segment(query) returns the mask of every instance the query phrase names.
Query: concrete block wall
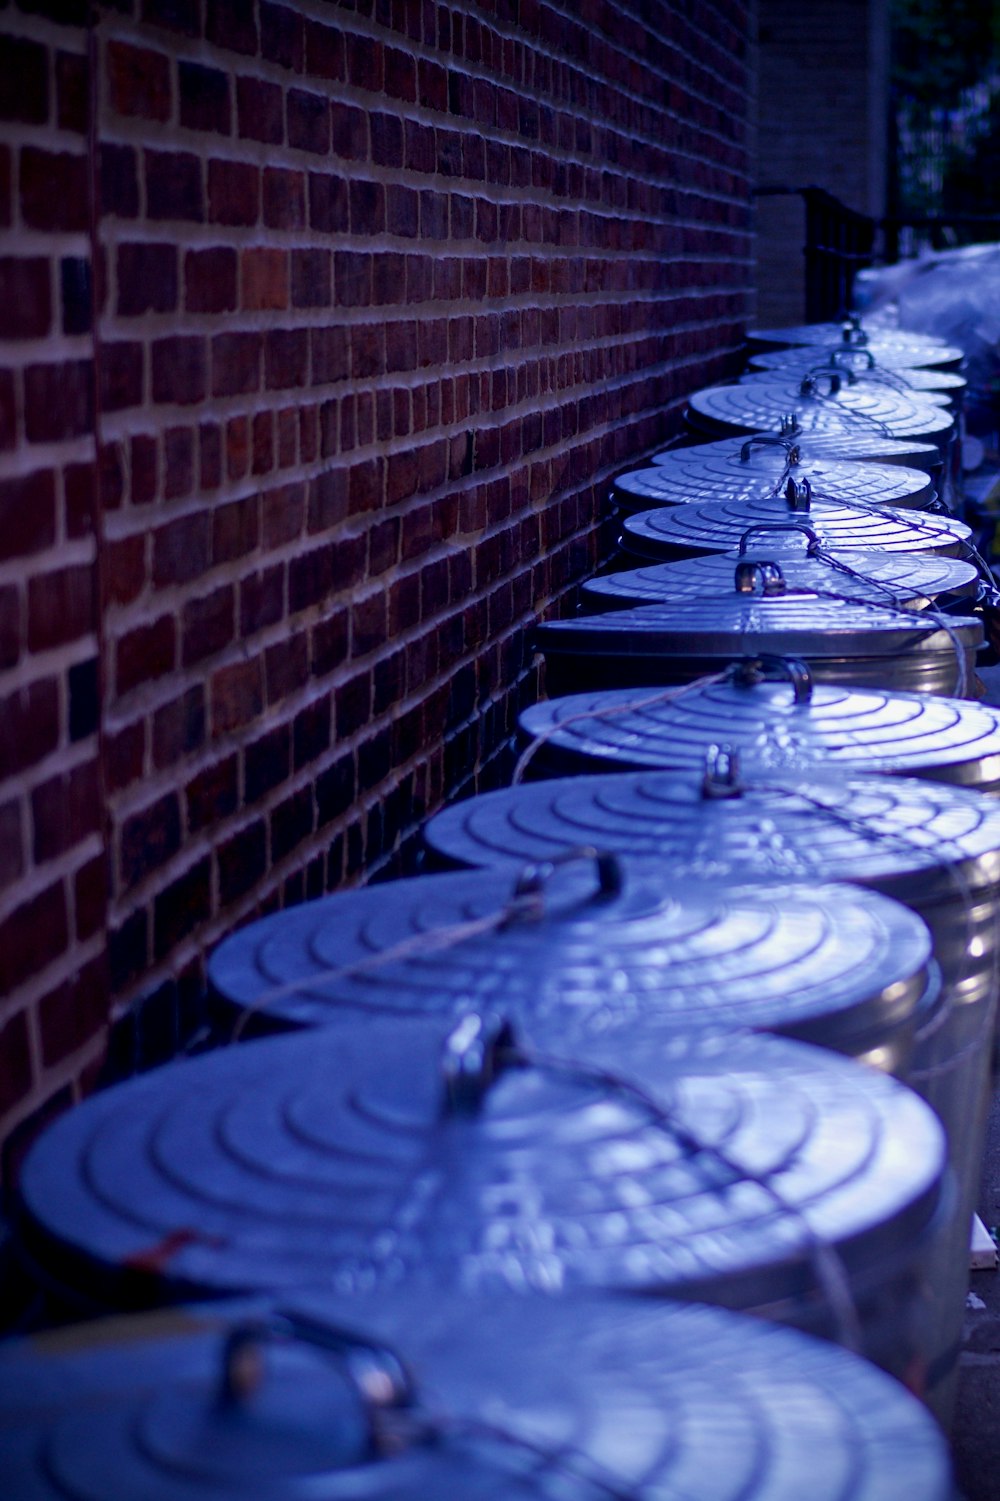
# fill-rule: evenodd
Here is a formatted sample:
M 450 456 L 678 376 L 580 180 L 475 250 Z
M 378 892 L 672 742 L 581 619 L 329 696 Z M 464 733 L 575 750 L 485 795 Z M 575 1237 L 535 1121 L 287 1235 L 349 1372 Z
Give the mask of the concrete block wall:
M 503 778 L 517 709 L 539 691 L 527 630 L 538 615 L 570 607 L 574 583 L 598 561 L 608 478 L 675 431 L 686 394 L 736 368 L 750 282 L 747 5 L 738 0 L 671 5 L 652 0 L 498 0 L 481 5 L 413 0 L 104 0 L 25 0 L 0 6 L 0 1104 L 0 1135 L 40 1108 L 56 1108 L 93 1082 L 111 1020 L 147 1014 L 145 1051 L 166 1056 L 198 1021 L 206 954 L 224 933 L 260 913 L 402 865 L 422 818 L 446 797 Z

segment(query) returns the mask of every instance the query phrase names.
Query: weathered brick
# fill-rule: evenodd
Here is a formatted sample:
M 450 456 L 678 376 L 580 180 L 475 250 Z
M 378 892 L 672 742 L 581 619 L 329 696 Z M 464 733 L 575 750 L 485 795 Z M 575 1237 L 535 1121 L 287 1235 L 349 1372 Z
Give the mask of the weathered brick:
M 44 124 L 49 120 L 50 105 L 47 49 L 39 42 L 25 38 L 6 35 L 0 48 L 0 119 L 31 124 Z
M 279 725 L 246 747 L 244 755 L 244 797 L 248 806 L 258 801 L 288 778 L 291 764 L 291 739 L 289 725 Z
M 171 766 L 202 747 L 206 736 L 206 711 L 204 690 L 201 684 L 196 684 L 170 703 L 160 707 L 153 716 L 152 729 L 152 754 L 154 767 L 159 769 Z
M 308 330 L 302 328 L 269 330 L 265 335 L 265 385 L 267 390 L 278 390 L 304 386 L 307 382 L 309 362 Z
M 211 678 L 211 719 L 213 736 L 220 736 L 243 728 L 261 714 L 264 706 L 263 663 L 261 657 L 237 662 L 216 671 Z
M 166 428 L 163 445 L 163 493 L 166 500 L 178 498 L 191 494 L 194 482 L 194 430 L 186 427 Z
M 342 80 L 345 75 L 345 53 L 343 32 L 339 29 L 307 18 L 304 27 L 305 55 L 305 70 L 313 76 L 333 80 Z
M 286 310 L 289 305 L 289 262 L 287 250 L 268 247 L 256 247 L 243 250 L 241 258 L 241 304 L 245 310 Z
M 28 581 L 28 646 L 31 651 L 43 651 L 76 639 L 93 630 L 95 625 L 94 573 L 90 565 L 78 565 L 32 576 Z
M 31 146 L 24 146 L 20 153 L 21 210 L 25 224 L 32 228 L 48 231 L 82 231 L 87 228 L 88 216 L 87 162 L 85 156 L 64 152 L 54 152 Z
M 207 175 L 208 191 L 208 216 L 211 222 L 228 226 L 252 226 L 258 223 L 260 215 L 260 170 L 255 164 L 223 160 L 213 160 L 208 163 Z
M 165 122 L 171 115 L 171 85 L 170 62 L 165 54 L 117 40 L 109 40 L 105 50 L 109 97 L 112 108 L 118 114 Z
M 220 899 L 225 906 L 251 889 L 264 873 L 267 859 L 267 830 L 264 820 L 257 820 L 219 845 L 216 854 Z
M 176 653 L 176 625 L 172 616 L 164 615 L 149 623 L 137 626 L 125 633 L 115 644 L 115 682 L 118 694 L 123 695 L 147 680 L 163 676 L 174 668 Z
M 178 251 L 173 243 L 142 242 L 120 243 L 116 251 L 117 313 L 125 317 L 147 312 L 173 312 L 178 306 Z
M 199 337 L 174 335 L 154 341 L 151 348 L 152 374 L 152 392 L 154 401 L 186 405 L 201 401 L 206 393 L 207 367 L 205 340 Z
M 211 342 L 212 396 L 224 396 L 250 393 L 258 390 L 261 384 L 263 340 L 260 334 L 253 332 L 235 332 L 216 335 Z
M 261 41 L 261 55 L 266 59 L 292 71 L 301 72 L 304 64 L 305 43 L 304 34 L 305 22 L 292 6 L 274 4 L 262 0 L 260 11 Z
M 237 77 L 237 103 L 238 133 L 242 137 L 270 144 L 281 144 L 284 138 L 284 120 L 283 91 L 279 85 L 246 76 Z
M 157 588 L 190 581 L 206 572 L 211 560 L 212 534 L 212 518 L 209 510 L 201 510 L 178 518 L 157 529 L 152 537 L 152 580 Z
M 93 281 L 89 259 L 82 256 L 68 256 L 60 259 L 60 303 L 62 314 L 62 329 L 65 334 L 71 335 L 89 333 L 93 323 Z
M 198 861 L 156 896 L 153 905 L 153 950 L 155 959 L 161 960 L 193 933 L 209 916 L 211 909 L 211 872 L 208 857 Z
M 203 661 L 217 654 L 233 640 L 235 631 L 235 590 L 233 585 L 227 583 L 206 596 L 190 600 L 185 604 L 182 619 L 182 664 L 186 667 Z
M 100 163 L 99 180 L 101 208 L 103 213 L 128 219 L 137 217 L 139 207 L 138 165 L 135 151 L 131 146 L 102 142 L 100 146 Z
M 0 991 L 9 996 L 23 981 L 42 970 L 66 949 L 69 937 L 65 889 L 61 882 L 56 882 L 14 910 L 0 925 Z
M 55 56 L 56 95 L 57 99 L 56 120 L 60 128 L 80 134 L 87 130 L 89 121 L 89 70 L 87 58 L 78 54 L 58 51 Z
M 285 584 L 285 570 L 283 565 L 276 565 L 258 574 L 251 575 L 243 580 L 240 587 L 240 633 L 245 637 L 281 620 L 284 610 Z
M 50 332 L 52 320 L 52 305 L 50 263 L 47 258 L 39 256 L 26 257 L 0 256 L 0 301 L 4 309 L 2 327 L 4 338 L 13 340 L 41 338 Z
M 229 135 L 232 128 L 232 115 L 229 76 L 220 69 L 193 62 L 181 60 L 178 65 L 179 118 L 182 126 L 194 130 Z
M 288 144 L 295 148 L 315 154 L 326 154 L 329 150 L 331 133 L 329 103 L 324 95 L 291 88 L 286 95 L 287 127 Z
M 79 1049 L 98 1035 L 109 1019 L 108 986 L 108 968 L 104 954 L 90 960 L 38 1001 L 39 1029 L 42 1039 L 42 1063 L 50 1068 Z
M 291 251 L 290 274 L 291 305 L 296 308 L 325 307 L 331 304 L 331 252 L 323 249 L 304 249 Z
M 233 814 L 238 804 L 239 788 L 238 761 L 234 754 L 201 770 L 185 787 L 185 800 L 188 828 L 193 834 Z
M 201 159 L 193 153 L 176 151 L 157 151 L 145 149 L 144 156 L 147 214 L 150 219 L 201 222 L 205 216 Z
M 0 555 L 12 558 L 36 553 L 54 544 L 56 532 L 56 498 L 53 472 L 43 469 L 24 475 L 0 480 Z
M 55 442 L 84 435 L 93 429 L 93 368 L 89 360 L 64 360 L 58 363 L 30 365 L 24 371 L 25 430 L 28 442 Z
M 67 672 L 68 704 L 68 727 L 70 743 L 75 743 L 97 733 L 100 723 L 100 711 L 101 679 L 97 657 L 92 657 L 73 664 Z
M 265 225 L 271 228 L 291 230 L 304 228 L 306 221 L 306 185 L 304 172 L 283 168 L 269 167 L 264 169 L 262 183 L 263 217 Z
M 237 303 L 237 283 L 238 261 L 236 250 L 227 246 L 217 246 L 212 248 L 187 250 L 184 257 L 184 300 L 187 311 L 202 313 L 221 313 L 235 310 Z
M 308 180 L 309 225 L 313 230 L 326 233 L 345 231 L 349 228 L 349 186 L 346 178 L 330 173 L 309 172 Z
M 98 768 L 96 760 L 75 767 L 69 772 L 53 776 L 33 789 L 31 799 L 33 859 L 37 865 L 53 859 L 99 830 L 101 819 Z
M 271 853 L 272 863 L 277 863 L 292 853 L 313 831 L 313 803 L 311 790 L 307 787 L 298 790 L 270 812 Z

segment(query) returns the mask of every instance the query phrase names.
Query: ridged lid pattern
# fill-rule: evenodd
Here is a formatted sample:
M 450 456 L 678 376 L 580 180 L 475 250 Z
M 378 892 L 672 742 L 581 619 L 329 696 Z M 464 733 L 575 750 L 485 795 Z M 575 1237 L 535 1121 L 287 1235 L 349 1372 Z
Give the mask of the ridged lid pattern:
M 979 570 L 972 563 L 942 555 L 894 553 L 858 550 L 832 555 L 852 571 L 850 578 L 825 559 L 782 551 L 780 569 L 789 588 L 862 599 L 884 605 L 893 596 L 899 603 L 920 605 L 940 595 L 974 593 Z M 710 553 L 595 577 L 581 585 L 581 597 L 589 608 L 617 607 L 663 600 L 699 599 L 712 594 L 726 594 L 731 589 L 737 565 L 744 560 L 736 550 L 723 553 Z M 747 548 L 746 560 L 769 561 L 766 535 Z
M 640 873 L 626 863 L 624 891 L 604 891 L 585 867 L 546 875 L 531 900 L 518 899 L 518 878 L 503 871 L 428 876 L 393 883 L 391 907 L 379 887 L 337 894 L 261 920 L 226 939 L 210 960 L 210 979 L 218 995 L 238 1011 L 248 1008 L 283 1025 L 316 1025 L 338 1020 L 346 1011 L 402 1015 L 456 1015 L 469 1008 L 497 1008 L 530 1031 L 547 1014 L 567 1031 L 646 1013 L 671 1025 L 734 1025 L 778 1030 L 848 1048 L 871 1028 L 910 1014 L 923 991 L 929 941 L 920 921 L 894 903 L 824 883 L 820 890 L 745 891 L 689 882 L 677 887 L 668 870 Z M 521 914 L 483 932 L 482 923 L 508 910 Z M 459 940 L 441 947 L 430 940 L 451 933 Z
M 78 1329 L 72 1347 L 61 1334 L 8 1344 L 0 1354 L 0 1462 L 10 1495 L 35 1501 L 193 1501 L 218 1494 L 265 1495 L 272 1501 L 341 1501 L 348 1495 L 418 1501 L 592 1501 L 610 1487 L 625 1501 L 656 1501 L 695 1495 L 707 1501 L 858 1501 L 948 1501 L 949 1467 L 944 1441 L 931 1417 L 898 1383 L 846 1351 L 791 1330 L 702 1306 L 584 1294 L 566 1299 L 458 1296 L 415 1298 L 383 1290 L 375 1297 L 287 1296 L 282 1302 L 222 1304 Z M 410 1387 L 402 1403 L 381 1390 L 366 1403 L 353 1392 L 349 1363 L 356 1340 L 368 1341 L 367 1371 L 409 1372 Z M 220 1378 L 240 1337 L 253 1350 L 252 1332 L 263 1359 L 255 1390 L 220 1400 Z
M 252 1042 L 158 1069 L 91 1097 L 52 1125 L 26 1157 L 19 1186 L 21 1231 L 51 1273 L 85 1256 L 92 1289 L 130 1270 L 152 1297 L 325 1285 L 339 1291 L 409 1282 L 430 1287 L 656 1289 L 747 1308 L 816 1288 L 815 1241 L 836 1246 L 849 1277 L 914 1250 L 939 1203 L 945 1154 L 943 1132 L 928 1105 L 889 1077 L 800 1042 L 758 1034 L 688 1035 L 636 1025 L 605 1036 L 578 1035 L 569 1061 L 516 1064 L 511 1047 L 476 1049 L 478 1028 L 448 1022 L 363 1021 Z
M 693 418 L 720 429 L 743 431 L 768 431 L 777 426 L 783 414 L 795 413 L 803 432 L 830 433 L 867 426 L 883 437 L 943 438 L 955 424 L 950 412 L 912 393 L 907 395 L 882 388 L 849 386 L 830 396 L 802 395 L 798 382 L 762 379 L 743 384 L 707 387 L 693 394 L 688 405 Z
M 934 494 L 926 472 L 896 465 L 824 460 L 803 460 L 789 467 L 784 449 L 755 447 L 743 462 L 740 450 L 723 454 L 705 452 L 718 446 L 708 444 L 672 450 L 658 464 L 624 473 L 615 480 L 614 499 L 632 509 L 697 502 L 744 501 L 771 497 L 789 473 L 797 480 L 809 479 L 814 495 L 839 502 L 855 501 L 865 505 L 928 503 Z

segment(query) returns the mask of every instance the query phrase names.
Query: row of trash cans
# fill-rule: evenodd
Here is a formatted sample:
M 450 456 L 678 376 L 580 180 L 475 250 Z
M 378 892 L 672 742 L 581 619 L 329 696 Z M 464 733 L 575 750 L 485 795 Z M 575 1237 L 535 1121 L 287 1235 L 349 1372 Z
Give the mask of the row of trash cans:
M 0 1347 L 0 1470 L 29 1498 L 347 1497 L 801 1499 L 942 1501 L 951 1494 L 947 1445 L 996 1023 L 1000 872 L 1000 712 L 976 702 L 976 665 L 989 629 L 993 582 L 944 501 L 961 351 L 853 324 L 754 339 L 817 346 L 759 355 L 760 372 L 691 398 L 691 439 L 615 483 L 623 551 L 581 594 L 581 614 L 538 627 L 550 696 L 522 716 L 523 753 L 511 787 L 455 804 L 427 823 L 425 873 L 305 902 L 235 932 L 209 962 L 221 1045 L 101 1092 L 50 1126 L 26 1157 L 13 1207 L 18 1248 L 56 1313 L 97 1318 Z

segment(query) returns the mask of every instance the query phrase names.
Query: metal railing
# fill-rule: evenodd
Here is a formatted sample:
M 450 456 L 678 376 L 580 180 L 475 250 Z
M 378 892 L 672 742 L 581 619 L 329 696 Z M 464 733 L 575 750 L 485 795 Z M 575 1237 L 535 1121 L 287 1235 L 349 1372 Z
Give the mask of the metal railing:
M 852 305 L 852 290 L 855 273 L 873 262 L 878 221 L 848 207 L 826 190 L 817 186 L 795 187 L 767 185 L 754 190 L 754 197 L 765 197 L 798 195 L 802 198 L 805 210 L 805 232 L 803 250 L 805 258 L 805 317 L 807 322 L 826 321 L 844 316 Z

